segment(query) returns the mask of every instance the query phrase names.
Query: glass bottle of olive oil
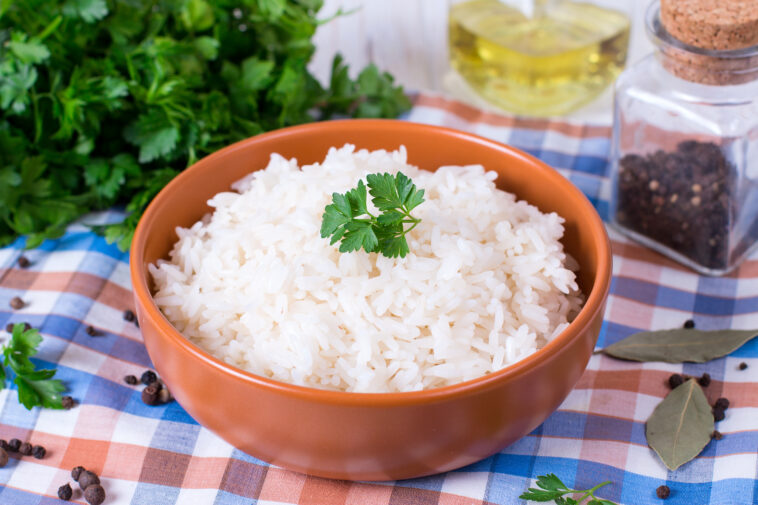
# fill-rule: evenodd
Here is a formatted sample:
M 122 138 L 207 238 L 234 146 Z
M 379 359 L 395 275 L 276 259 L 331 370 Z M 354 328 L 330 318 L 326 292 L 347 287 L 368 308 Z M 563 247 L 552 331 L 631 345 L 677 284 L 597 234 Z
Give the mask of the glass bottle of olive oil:
M 493 104 L 519 114 L 542 116 L 567 113 L 590 101 L 612 82 L 622 69 L 626 61 L 630 25 L 628 16 L 621 12 L 584 2 L 568 0 L 531 0 L 529 9 L 519 9 L 501 0 L 468 0 L 451 6 L 449 16 L 449 40 L 451 65 L 476 91 Z

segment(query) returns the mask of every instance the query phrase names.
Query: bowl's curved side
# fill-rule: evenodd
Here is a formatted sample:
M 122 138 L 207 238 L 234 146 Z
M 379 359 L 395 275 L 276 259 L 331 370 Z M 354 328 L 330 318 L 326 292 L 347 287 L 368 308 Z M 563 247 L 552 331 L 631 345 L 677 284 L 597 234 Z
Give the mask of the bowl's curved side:
M 328 122 L 285 129 L 245 140 L 207 157 L 178 176 L 153 201 L 140 222 L 133 243 L 130 266 L 138 314 L 147 348 L 156 368 L 180 403 L 195 419 L 237 447 L 261 459 L 288 468 L 325 477 L 366 480 L 403 479 L 453 469 L 486 457 L 534 429 L 553 412 L 579 379 L 592 352 L 599 331 L 610 281 L 610 249 L 603 224 L 586 198 L 567 179 L 534 158 L 496 142 L 453 130 L 404 122 L 375 120 Z M 567 218 L 565 246 L 582 266 L 580 282 L 589 300 L 571 327 L 543 349 L 508 369 L 456 386 L 415 393 L 369 395 L 318 391 L 269 381 L 229 367 L 188 342 L 171 327 L 151 299 L 146 265 L 166 256 L 176 239 L 174 225 L 189 226 L 209 210 L 203 202 L 242 176 L 267 164 L 270 153 L 277 152 L 287 157 L 297 157 L 301 164 L 322 160 L 330 146 L 339 146 L 347 142 L 369 149 L 408 147 L 410 162 L 431 170 L 442 164 L 481 164 L 500 173 L 498 185 L 537 205 L 542 211 L 555 211 Z

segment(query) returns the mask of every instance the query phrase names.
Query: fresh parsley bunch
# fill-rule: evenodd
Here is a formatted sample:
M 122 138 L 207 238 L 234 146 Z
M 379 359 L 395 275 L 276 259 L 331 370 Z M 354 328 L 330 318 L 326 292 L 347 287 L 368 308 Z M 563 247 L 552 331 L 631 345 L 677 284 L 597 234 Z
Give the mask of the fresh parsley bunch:
M 409 251 L 405 235 L 418 225 L 421 220 L 412 216 L 410 212 L 424 201 L 424 189 L 418 190 L 408 177 L 399 172 L 394 176 L 388 173 L 367 175 L 368 192 L 372 195 L 372 203 L 382 213 L 376 217 L 367 209 L 367 187 L 361 179 L 356 187 L 343 194 L 333 193 L 332 198 L 333 203 L 327 206 L 322 219 L 321 238 L 331 237 L 330 245 L 340 241 L 339 252 L 359 251 L 362 247 L 366 252 L 377 252 L 389 257 L 405 257 Z
M 127 248 L 137 222 L 148 201 L 177 173 L 201 157 L 231 143 L 268 130 L 340 114 L 357 117 L 393 117 L 410 107 L 409 101 L 390 76 L 369 65 L 353 80 L 339 55 L 334 61 L 328 89 L 323 88 L 306 69 L 315 49 L 311 39 L 320 22 L 315 18 L 323 0 L 26 0 L 0 2 L 0 247 L 25 234 L 27 247 L 35 247 L 45 239 L 61 236 L 69 222 L 86 212 L 122 203 L 130 214 L 124 222 L 103 228 L 107 240 Z
M 24 324 L 18 323 L 13 326 L 10 341 L 2 348 L 3 360 L 3 366 L 0 366 L 0 385 L 6 381 L 6 367 L 10 368 L 14 375 L 13 382 L 17 385 L 19 402 L 29 409 L 35 406 L 41 406 L 49 408 L 62 409 L 62 397 L 60 393 L 66 389 L 60 380 L 51 378 L 57 373 L 55 369 L 37 369 L 29 358 L 35 354 L 42 339 L 37 329 L 26 329 Z

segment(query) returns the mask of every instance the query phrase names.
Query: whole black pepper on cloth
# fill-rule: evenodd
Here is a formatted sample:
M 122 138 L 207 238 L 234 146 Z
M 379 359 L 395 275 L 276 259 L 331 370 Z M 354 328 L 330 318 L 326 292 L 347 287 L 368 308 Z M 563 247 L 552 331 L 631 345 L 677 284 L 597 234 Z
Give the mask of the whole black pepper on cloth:
M 22 442 L 18 439 L 14 438 L 8 441 L 8 448 L 13 452 L 18 452 Z
M 687 329 L 691 329 L 695 327 L 695 323 L 692 319 L 688 319 L 683 325 L 683 327 Z
M 730 403 L 728 399 L 723 397 L 717 399 L 714 405 L 714 408 L 719 408 L 717 409 L 725 410 L 729 408 Z
M 135 315 L 133 311 L 128 309 L 124 311 L 123 315 L 123 319 L 129 322 L 133 322 L 135 319 Z
M 146 385 L 149 385 L 157 381 L 157 376 L 154 371 L 148 370 L 142 374 L 141 378 L 141 382 Z
M 684 383 L 684 378 L 679 374 L 673 374 L 668 378 L 668 383 L 671 389 L 673 389 Z
M 128 375 L 124 377 L 125 384 L 126 383 L 130 385 L 135 385 L 138 383 L 138 379 L 133 375 Z
M 30 266 L 30 262 L 29 259 L 22 255 L 18 258 L 17 263 L 20 268 L 26 268 Z
M 90 336 L 96 336 L 99 334 L 97 330 L 93 327 L 91 326 L 87 326 L 86 331 L 86 333 Z
M 710 374 L 706 373 L 705 373 L 698 379 L 698 383 L 703 387 L 707 387 L 709 386 L 711 382 L 711 378 Z
M 725 417 L 725 410 L 721 409 L 714 408 L 712 412 L 713 412 L 714 420 L 717 422 L 723 420 Z
M 46 454 L 46 450 L 43 446 L 39 445 L 37 445 L 33 447 L 32 452 L 32 456 L 36 459 L 42 459 L 44 458 Z

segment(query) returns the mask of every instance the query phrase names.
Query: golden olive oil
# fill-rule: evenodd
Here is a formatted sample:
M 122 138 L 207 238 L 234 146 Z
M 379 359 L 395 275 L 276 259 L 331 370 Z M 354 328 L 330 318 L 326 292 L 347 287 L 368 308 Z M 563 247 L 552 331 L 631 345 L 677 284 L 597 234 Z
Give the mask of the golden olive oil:
M 627 16 L 620 12 L 586 3 L 563 0 L 536 0 L 536 11 L 531 17 L 498 0 L 471 0 L 451 6 L 449 18 L 450 57 L 452 66 L 476 91 L 493 104 L 516 113 L 541 116 L 566 113 L 590 101 L 612 82 L 623 68 L 627 54 L 630 24 Z

